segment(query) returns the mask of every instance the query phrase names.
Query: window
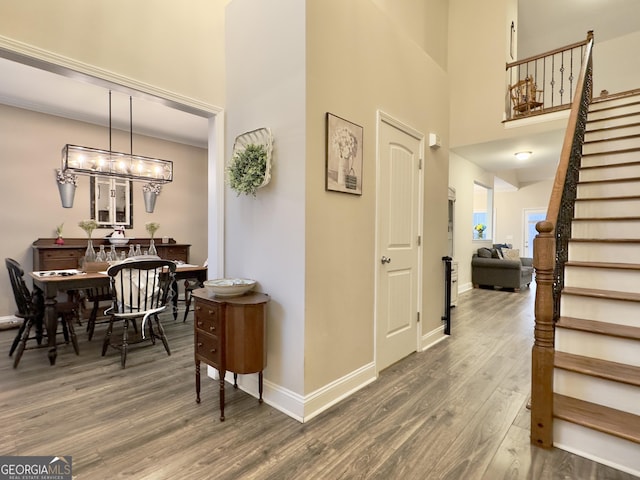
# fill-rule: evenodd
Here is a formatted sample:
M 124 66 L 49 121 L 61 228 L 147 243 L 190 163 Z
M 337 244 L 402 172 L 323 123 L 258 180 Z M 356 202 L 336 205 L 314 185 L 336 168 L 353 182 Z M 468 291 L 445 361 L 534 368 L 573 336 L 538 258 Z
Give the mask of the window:
M 474 182 L 473 209 L 473 222 L 472 224 L 473 240 L 489 240 L 493 238 L 493 189 L 476 182 Z

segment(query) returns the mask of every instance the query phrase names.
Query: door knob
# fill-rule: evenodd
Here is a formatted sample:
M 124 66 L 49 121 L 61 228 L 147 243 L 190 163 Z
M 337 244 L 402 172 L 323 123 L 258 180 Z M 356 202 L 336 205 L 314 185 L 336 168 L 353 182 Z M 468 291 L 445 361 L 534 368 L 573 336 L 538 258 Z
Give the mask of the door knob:
M 391 258 L 384 256 L 382 256 L 381 261 L 381 262 L 383 265 L 391 262 Z

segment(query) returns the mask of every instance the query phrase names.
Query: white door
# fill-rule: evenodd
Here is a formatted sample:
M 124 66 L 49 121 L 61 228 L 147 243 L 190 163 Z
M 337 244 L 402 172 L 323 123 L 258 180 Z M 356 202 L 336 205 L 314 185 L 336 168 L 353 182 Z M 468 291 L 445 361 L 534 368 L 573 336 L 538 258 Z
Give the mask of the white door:
M 546 209 L 524 209 L 524 233 L 523 240 L 524 254 L 521 254 L 522 257 L 533 257 L 533 240 L 537 234 L 536 225 L 539 221 L 545 220 L 546 216 Z
M 418 326 L 420 271 L 419 265 L 420 255 L 419 239 L 420 231 L 421 199 L 420 162 L 423 145 L 420 135 L 382 115 L 379 119 L 378 156 L 377 242 L 376 323 L 376 365 L 378 372 L 418 349 Z

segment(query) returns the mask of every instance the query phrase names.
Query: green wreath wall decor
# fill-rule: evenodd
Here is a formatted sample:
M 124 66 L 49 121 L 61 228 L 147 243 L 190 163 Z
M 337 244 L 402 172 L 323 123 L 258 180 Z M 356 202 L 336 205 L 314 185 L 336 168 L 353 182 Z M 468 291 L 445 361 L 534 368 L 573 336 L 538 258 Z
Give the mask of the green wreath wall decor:
M 248 144 L 243 149 L 236 151 L 227 167 L 228 184 L 238 195 L 242 194 L 256 196 L 257 189 L 263 186 L 267 172 L 267 150 L 264 145 L 256 144 Z

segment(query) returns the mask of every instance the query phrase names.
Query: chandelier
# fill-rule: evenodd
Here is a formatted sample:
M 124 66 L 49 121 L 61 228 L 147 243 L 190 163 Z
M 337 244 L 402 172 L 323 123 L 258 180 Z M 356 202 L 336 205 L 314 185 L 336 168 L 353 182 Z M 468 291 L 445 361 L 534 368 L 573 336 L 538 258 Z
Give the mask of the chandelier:
M 109 91 L 109 150 L 67 144 L 62 148 L 62 173 L 98 176 L 105 176 L 123 178 L 134 181 L 143 181 L 154 184 L 161 184 L 173 181 L 173 165 L 172 161 L 138 155 L 133 155 L 132 106 L 132 99 L 130 95 L 130 153 L 114 152 L 111 147 L 112 136 L 111 98 L 113 92 Z
M 135 181 L 144 181 L 154 183 L 167 183 L 173 181 L 173 162 L 165 160 L 137 155 L 104 150 L 88 147 L 66 144 L 62 150 L 62 171 L 77 174 L 100 176 L 106 176 L 124 178 Z

